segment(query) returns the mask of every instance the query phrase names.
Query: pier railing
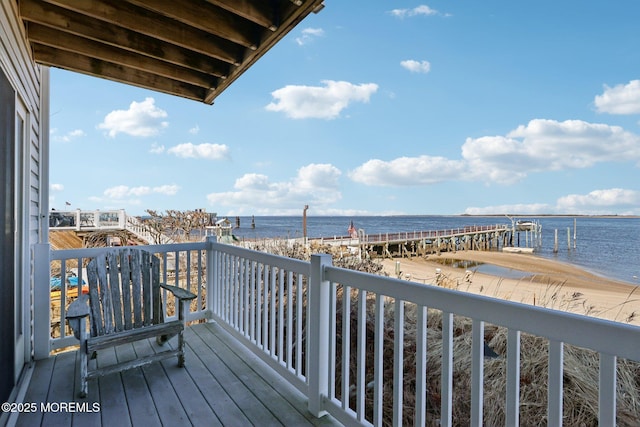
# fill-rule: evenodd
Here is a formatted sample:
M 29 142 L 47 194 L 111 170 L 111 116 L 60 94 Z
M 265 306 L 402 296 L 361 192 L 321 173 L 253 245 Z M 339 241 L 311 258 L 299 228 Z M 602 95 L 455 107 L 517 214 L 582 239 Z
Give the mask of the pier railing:
M 382 242 L 405 241 L 433 239 L 448 237 L 462 236 L 473 233 L 483 233 L 500 232 L 510 230 L 510 226 L 502 224 L 497 225 L 475 226 L 471 226 L 449 229 L 420 231 L 393 233 L 385 233 L 365 234 L 362 243 L 375 243 Z
M 505 384 L 503 425 L 519 425 L 521 386 L 521 334 L 538 336 L 544 344 L 537 350 L 548 354 L 548 371 L 536 374 L 545 377 L 540 383 L 546 384 L 547 425 L 563 425 L 563 380 L 565 347 L 571 345 L 598 353 L 599 363 L 593 376 L 600 381 L 597 402 L 599 425 L 616 425 L 617 398 L 624 390 L 618 390 L 616 373 L 619 360 L 640 361 L 640 328 L 633 326 L 370 274 L 334 267 L 329 255 L 313 255 L 310 263 L 209 241 L 197 243 L 147 246 L 162 258 L 164 280 L 199 293 L 186 318 L 191 321 L 206 320 L 217 322 L 309 398 L 309 410 L 317 416 L 329 413 L 346 425 L 425 425 L 429 417 L 437 416 L 441 426 L 450 426 L 457 417 L 453 410 L 454 379 L 461 368 L 470 371 L 470 425 L 481 426 L 486 416 L 484 410 L 485 326 L 494 325 L 506 329 L 507 341 L 505 349 L 499 356 L 505 364 L 502 380 Z M 56 320 L 51 315 L 52 299 L 48 282 L 52 274 L 62 274 L 61 283 L 66 283 L 65 276 L 72 270 L 82 284 L 83 266 L 103 248 L 53 251 L 45 244 L 35 246 L 35 358 L 47 358 L 52 350 L 77 343 L 65 331 L 65 306 L 73 296 L 72 290 L 63 285 Z M 453 350 L 455 338 L 467 333 L 471 357 L 469 366 L 454 365 Z M 441 348 L 438 388 L 427 382 L 426 358 L 436 348 Z M 453 319 L 468 318 L 470 327 L 464 333 Z M 52 336 L 52 324 L 59 321 L 58 336 Z M 434 328 L 440 331 L 427 341 L 428 332 Z M 410 354 L 414 362 L 408 365 L 405 361 Z M 408 340 L 413 340 L 415 345 L 407 347 Z M 442 320 L 427 323 L 428 318 Z

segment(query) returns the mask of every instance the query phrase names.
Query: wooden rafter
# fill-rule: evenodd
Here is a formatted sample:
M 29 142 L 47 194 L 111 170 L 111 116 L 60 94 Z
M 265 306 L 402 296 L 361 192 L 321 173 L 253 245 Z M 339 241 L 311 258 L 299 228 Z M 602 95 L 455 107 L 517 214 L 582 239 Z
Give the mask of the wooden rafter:
M 209 103 L 309 14 L 320 7 L 323 0 L 292 1 L 288 0 L 194 0 L 177 2 L 173 0 L 120 0 L 116 2 L 101 0 L 17 0 L 35 61 L 45 65 L 71 70 Z

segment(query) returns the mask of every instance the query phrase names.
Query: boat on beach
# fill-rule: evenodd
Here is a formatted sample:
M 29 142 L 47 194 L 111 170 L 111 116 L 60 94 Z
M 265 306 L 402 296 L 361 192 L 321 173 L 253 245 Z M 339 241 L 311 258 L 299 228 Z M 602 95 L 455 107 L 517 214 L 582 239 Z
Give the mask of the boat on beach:
M 534 248 L 528 247 L 503 247 L 501 252 L 510 253 L 526 253 L 530 254 L 534 253 Z

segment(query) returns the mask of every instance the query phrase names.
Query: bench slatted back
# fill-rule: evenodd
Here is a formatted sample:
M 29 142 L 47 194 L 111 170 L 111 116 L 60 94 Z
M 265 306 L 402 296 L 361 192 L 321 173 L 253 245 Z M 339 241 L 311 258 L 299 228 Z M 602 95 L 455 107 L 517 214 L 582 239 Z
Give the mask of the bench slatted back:
M 122 248 L 108 251 L 94 258 L 87 266 L 87 271 L 91 316 L 91 336 L 99 336 L 142 327 L 162 322 L 163 318 L 161 308 L 159 259 L 148 251 L 132 248 Z

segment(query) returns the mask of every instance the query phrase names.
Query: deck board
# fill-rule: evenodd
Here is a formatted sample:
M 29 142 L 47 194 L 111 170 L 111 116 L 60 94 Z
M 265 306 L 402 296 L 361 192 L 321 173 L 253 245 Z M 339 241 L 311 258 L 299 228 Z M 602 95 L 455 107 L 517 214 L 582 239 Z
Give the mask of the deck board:
M 186 354 L 188 366 L 188 370 L 192 377 L 198 379 L 198 385 L 208 404 L 216 414 L 218 421 L 223 425 L 250 425 L 251 423 L 243 411 L 229 395 L 225 390 L 221 382 L 225 381 L 220 372 L 216 372 L 216 376 L 212 375 L 208 368 L 210 360 L 206 353 L 208 350 L 204 345 L 199 335 L 193 333 L 189 338 Z
M 69 402 L 74 400 L 73 395 L 74 390 L 73 383 L 75 376 L 75 353 L 67 352 L 57 356 L 51 378 L 51 384 L 48 396 L 49 401 L 58 402 Z M 43 413 L 42 425 L 49 427 L 66 426 L 71 425 L 73 414 L 65 411 L 55 412 L 52 411 Z M 71 384 L 68 383 L 71 379 Z
M 165 374 L 163 366 L 158 363 L 153 363 L 142 368 L 146 382 L 152 397 L 158 416 L 164 425 L 189 425 L 189 418 L 185 410 L 181 404 L 180 400 L 169 379 Z M 149 346 L 148 342 L 141 342 L 140 344 Z M 139 350 L 138 345 L 135 349 Z
M 332 417 L 317 419 L 306 410 L 306 400 L 301 393 L 276 374 L 263 362 L 245 349 L 217 324 L 200 324 L 187 328 L 185 333 L 186 347 L 186 367 L 177 367 L 177 360 L 169 359 L 140 368 L 110 375 L 89 381 L 89 395 L 84 399 L 76 398 L 78 390 L 75 368 L 76 351 L 62 353 L 36 363 L 24 402 L 35 402 L 40 408 L 40 402 L 79 402 L 91 405 L 95 402 L 100 404 L 99 412 L 24 413 L 17 419 L 16 426 L 58 426 L 62 427 L 114 425 L 123 426 L 179 425 L 208 426 L 282 425 L 289 426 L 340 425 Z M 101 351 L 97 363 L 101 366 L 164 350 L 153 339 Z M 165 345 L 176 347 L 175 338 Z
M 46 401 L 52 374 L 56 359 L 51 357 L 37 363 L 31 378 L 30 385 L 24 397 L 24 402 L 39 402 Z M 26 412 L 22 413 L 19 419 L 20 423 L 18 426 L 40 426 L 42 419 L 42 412 L 38 411 Z
M 125 395 L 123 382 L 120 373 L 113 375 L 108 375 L 97 379 L 98 384 L 101 420 L 118 419 L 121 426 L 126 427 L 131 427 L 131 420 L 129 416 L 129 408 L 126 401 L 123 397 Z M 114 347 L 101 351 L 99 367 L 118 362 L 117 361 Z M 95 391 L 96 381 L 90 381 L 88 390 L 90 397 Z M 97 400 L 88 400 L 87 401 L 94 402 Z

